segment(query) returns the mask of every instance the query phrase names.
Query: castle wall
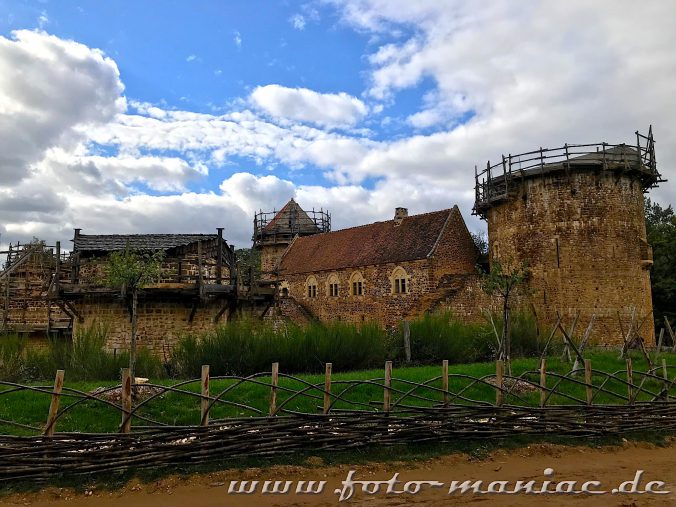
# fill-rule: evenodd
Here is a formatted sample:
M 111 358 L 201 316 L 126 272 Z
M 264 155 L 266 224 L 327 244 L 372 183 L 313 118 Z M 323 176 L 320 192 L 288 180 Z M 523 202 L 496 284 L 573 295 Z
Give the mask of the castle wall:
M 530 298 L 540 318 L 553 325 L 558 311 L 568 327 L 579 310 L 578 334 L 582 332 L 594 314 L 596 318 L 590 342 L 598 344 L 623 344 L 622 329 L 626 332 L 630 325 L 632 310 L 636 308 L 636 321 L 642 324 L 639 332 L 650 344 L 654 339 L 649 271 L 652 255 L 646 240 L 643 192 L 640 183 L 622 172 L 594 171 L 590 170 L 552 173 L 527 179 L 520 186 L 516 198 L 489 208 L 487 215 L 491 259 L 499 259 L 503 262 L 527 260 L 531 271 Z
M 288 247 L 288 244 L 267 244 L 260 247 L 261 255 L 261 278 L 264 280 L 269 280 L 276 279 L 275 273 L 280 259 L 285 251 Z
M 162 359 L 169 359 L 172 349 L 183 335 L 191 333 L 200 333 L 214 328 L 214 318 L 223 305 L 224 301 L 216 301 L 199 305 L 190 323 L 189 319 L 192 309 L 191 304 L 183 301 L 161 300 L 145 300 L 140 298 L 137 306 L 138 316 L 137 321 L 138 325 L 137 346 L 149 349 L 154 354 Z M 120 300 L 93 296 L 87 296 L 81 300 L 73 302 L 84 321 L 75 323 L 75 333 L 80 329 L 88 327 L 95 323 L 101 323 L 109 327 L 106 349 L 112 352 L 130 349 L 131 319 L 126 303 Z M 227 317 L 223 315 L 219 323 L 224 323 Z

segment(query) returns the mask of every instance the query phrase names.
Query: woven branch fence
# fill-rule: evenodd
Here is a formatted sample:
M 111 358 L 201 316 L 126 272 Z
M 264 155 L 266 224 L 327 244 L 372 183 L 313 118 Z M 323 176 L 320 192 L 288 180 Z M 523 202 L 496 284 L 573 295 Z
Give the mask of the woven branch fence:
M 646 431 L 676 431 L 676 367 L 665 365 L 644 372 L 634 371 L 628 359 L 625 370 L 612 373 L 594 370 L 587 359 L 581 369 L 564 374 L 548 372 L 543 360 L 539 369 L 514 376 L 504 374 L 504 363 L 497 361 L 495 374 L 478 377 L 448 372 L 448 361 L 442 362 L 441 375 L 421 383 L 393 377 L 391 361 L 387 363 L 382 378 L 358 380 L 334 380 L 329 362 L 322 382 L 315 383 L 280 373 L 276 362 L 269 371 L 249 376 L 209 377 L 209 366 L 203 366 L 201 379 L 186 381 L 169 386 L 133 383 L 126 369 L 120 385 L 90 393 L 63 387 L 64 371 L 57 372 L 54 386 L 44 387 L 0 382 L 0 407 L 7 396 L 40 393 L 50 402 L 45 424 L 39 426 L 0 418 L 0 426 L 25 435 L 0 435 L 0 481 L 19 480 L 45 481 L 56 477 L 222 460 L 232 457 L 265 456 L 307 451 L 317 452 L 422 442 L 447 442 L 461 439 L 504 438 L 520 435 L 601 436 Z M 118 422 L 112 432 L 57 431 L 58 426 L 79 410 L 79 414 L 96 411 L 96 420 L 115 417 Z

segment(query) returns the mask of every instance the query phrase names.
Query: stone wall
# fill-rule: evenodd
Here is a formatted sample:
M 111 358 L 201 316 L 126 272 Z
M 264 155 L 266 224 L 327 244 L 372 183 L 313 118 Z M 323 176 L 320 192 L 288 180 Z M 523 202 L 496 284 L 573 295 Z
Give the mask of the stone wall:
M 555 323 L 557 311 L 563 316 L 566 326 L 570 325 L 576 313 L 581 312 L 577 330 L 585 329 L 592 316 L 596 315 L 591 343 L 617 345 L 623 343 L 621 328 L 628 331 L 632 310 L 636 309 L 637 321 L 643 323 L 639 333 L 651 344 L 654 339 L 649 271 L 652 255 L 646 241 L 643 189 L 630 175 L 618 172 L 588 170 L 556 173 L 526 179 L 520 186 L 516 198 L 488 209 L 487 219 L 491 258 L 516 261 L 527 260 L 531 268 L 530 296 L 539 316 L 551 324 Z M 622 326 L 617 322 L 620 315 Z
M 274 275 L 277 269 L 279 261 L 285 251 L 288 247 L 288 244 L 265 244 L 260 247 L 261 254 L 260 258 L 261 262 L 261 278 L 264 280 L 271 280 L 276 279 L 276 275 Z
M 312 273 L 318 284 L 317 297 L 307 297 L 307 281 L 310 274 L 289 275 L 282 287 L 288 289 L 290 295 L 309 312 L 321 321 L 339 320 L 355 322 L 376 321 L 386 326 L 395 326 L 403 319 L 411 319 L 423 313 L 438 296 L 435 282 L 432 278 L 431 263 L 428 259 L 397 264 L 389 264 L 337 271 Z M 392 272 L 398 267 L 404 268 L 408 278 L 409 290 L 406 294 L 393 294 Z M 358 272 L 363 278 L 363 296 L 351 295 L 351 277 Z M 338 296 L 331 296 L 329 292 L 329 278 L 337 279 L 339 287 Z
M 140 299 L 138 305 L 138 347 L 144 347 L 163 360 L 170 358 L 171 351 L 181 336 L 191 333 L 200 333 L 214 328 L 214 318 L 223 305 L 224 301 L 215 301 L 198 306 L 191 323 L 189 319 L 192 309 L 190 302 L 169 299 L 157 300 L 148 300 Z M 75 324 L 75 333 L 79 329 L 87 327 L 96 322 L 109 326 L 109 332 L 106 348 L 110 351 L 128 350 L 130 345 L 131 321 L 127 305 L 121 300 L 104 297 L 88 296 L 73 303 L 85 321 Z M 223 324 L 227 318 L 225 314 L 219 321 Z

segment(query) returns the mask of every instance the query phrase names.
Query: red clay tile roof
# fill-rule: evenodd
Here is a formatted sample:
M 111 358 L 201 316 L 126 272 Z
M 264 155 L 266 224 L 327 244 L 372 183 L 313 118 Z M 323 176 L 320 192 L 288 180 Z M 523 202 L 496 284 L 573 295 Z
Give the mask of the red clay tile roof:
M 280 266 L 282 275 L 342 269 L 346 268 L 425 259 L 434 247 L 451 213 L 461 213 L 455 208 L 406 217 L 398 226 L 391 220 L 326 233 L 303 237 L 297 237 L 283 256 Z

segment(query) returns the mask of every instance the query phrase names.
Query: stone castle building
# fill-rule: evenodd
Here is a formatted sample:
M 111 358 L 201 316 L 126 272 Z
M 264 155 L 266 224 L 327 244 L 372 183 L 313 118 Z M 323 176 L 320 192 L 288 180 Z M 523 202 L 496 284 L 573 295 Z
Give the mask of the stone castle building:
M 644 209 L 644 193 L 662 180 L 656 166 L 653 136 L 651 128 L 647 138 L 636 132 L 636 143 L 632 146 L 625 144 L 569 145 L 553 150 L 540 150 L 526 154 L 503 156 L 500 162 L 477 174 L 475 212 L 487 221 L 491 260 L 497 259 L 509 263 L 527 262 L 531 272 L 529 283 L 531 301 L 541 319 L 548 323 L 556 322 L 558 313 L 570 326 L 577 315 L 581 326 L 586 326 L 594 316 L 591 342 L 623 344 L 623 337 L 635 332 L 652 342 L 654 338 L 650 276 L 653 252 L 647 242 Z
M 541 326 L 550 327 L 560 318 L 567 330 L 577 321 L 578 332 L 593 320 L 591 343 L 621 345 L 627 336 L 639 335 L 650 342 L 654 341 L 650 278 L 652 251 L 646 240 L 643 193 L 663 180 L 656 168 L 652 130 L 647 137 L 636 133 L 636 144 L 565 145 L 555 150 L 543 149 L 524 154 L 503 156 L 501 162 L 476 173 L 475 213 L 488 222 L 489 263 L 499 260 L 508 270 L 525 262 L 530 272 L 526 293 L 519 303 L 533 310 Z M 482 293 L 476 268 L 477 252 L 457 207 L 447 210 L 408 217 L 405 208 L 397 208 L 394 220 L 319 234 L 308 229 L 289 243 L 287 250 L 260 248 L 268 270 L 278 277 L 282 313 L 296 320 L 376 320 L 388 326 L 438 308 L 445 308 L 466 319 L 481 319 L 481 309 L 496 309 L 498 302 Z M 292 200 L 287 206 L 299 207 Z
M 457 206 L 450 209 L 410 216 L 405 208 L 396 208 L 394 219 L 332 232 L 296 237 L 274 266 L 280 280 L 281 309 L 289 316 L 298 316 L 298 310 L 322 320 L 377 321 L 389 326 L 395 325 L 402 319 L 413 318 L 441 304 L 448 295 L 449 282 L 453 277 L 471 275 L 475 272 L 478 252 Z
M 410 216 L 405 208 L 397 208 L 392 220 L 332 231 L 328 211 L 305 211 L 292 199 L 279 211 L 257 213 L 254 218 L 253 245 L 261 254 L 261 277 L 244 285 L 238 275 L 234 248 L 223 239 L 223 228 L 213 234 L 82 235 L 76 228 L 71 253 L 62 255 L 59 243 L 53 248 L 40 243 L 11 248 L 0 276 L 3 331 L 66 336 L 96 321 L 110 324 L 109 350 L 127 348 L 130 325 L 128 302 L 103 282 L 103 268 L 109 253 L 127 248 L 145 251 L 161 251 L 165 254 L 162 278 L 144 289 L 139 303 L 139 344 L 166 358 L 181 333 L 205 331 L 226 322 L 245 308 L 256 317 L 269 316 L 271 307 L 297 323 L 312 320 L 377 321 L 388 327 L 438 309 L 447 309 L 467 320 L 483 319 L 482 309 L 498 309 L 497 301 L 482 292 L 477 267 L 478 253 L 458 207 Z M 578 321 L 578 334 L 594 318 L 591 343 L 622 345 L 625 336 L 638 334 L 651 343 L 654 339 L 650 279 L 652 253 L 646 239 L 643 192 L 663 181 L 656 167 L 652 130 L 646 137 L 636 133 L 636 144 L 565 145 L 557 149 L 503 156 L 500 162 L 476 172 L 474 213 L 488 222 L 489 260 L 510 267 L 526 261 L 530 272 L 526 296 L 520 302 L 535 312 L 541 329 L 550 328 L 560 317 L 566 329 Z

